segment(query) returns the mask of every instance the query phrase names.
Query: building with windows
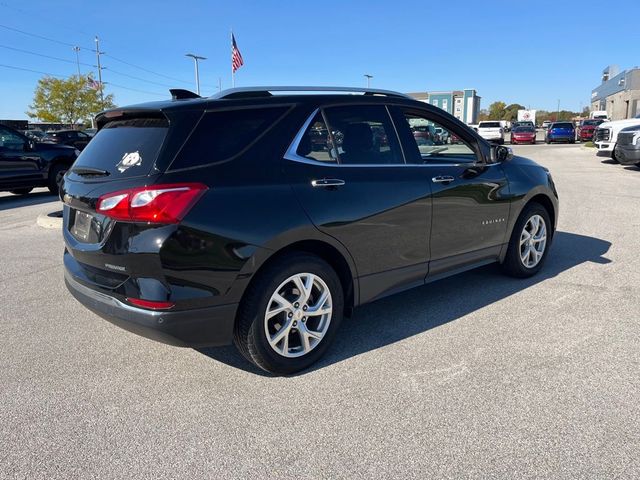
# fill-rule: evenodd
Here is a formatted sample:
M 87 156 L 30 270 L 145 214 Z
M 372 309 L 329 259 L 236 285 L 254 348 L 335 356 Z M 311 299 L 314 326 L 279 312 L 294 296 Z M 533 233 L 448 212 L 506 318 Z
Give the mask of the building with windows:
M 446 111 L 467 124 L 476 124 L 478 119 L 481 97 L 478 96 L 475 89 L 463 89 L 465 90 L 453 91 L 415 92 L 407 94 L 416 99 L 433 105 Z
M 640 114 L 640 68 L 636 67 L 628 70 L 620 71 L 617 65 L 610 65 L 604 69 L 602 73 L 601 84 L 592 90 L 591 97 L 591 111 L 606 111 L 610 120 L 618 120 L 632 118 Z

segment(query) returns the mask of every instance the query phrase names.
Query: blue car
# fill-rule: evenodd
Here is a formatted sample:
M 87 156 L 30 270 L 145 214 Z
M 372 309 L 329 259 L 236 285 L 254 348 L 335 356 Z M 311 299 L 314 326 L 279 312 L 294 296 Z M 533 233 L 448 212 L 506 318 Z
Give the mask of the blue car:
M 546 132 L 545 139 L 545 143 L 549 144 L 554 142 L 558 142 L 562 141 L 571 143 L 575 143 L 575 127 L 573 123 L 569 122 L 555 122 L 551 123 Z

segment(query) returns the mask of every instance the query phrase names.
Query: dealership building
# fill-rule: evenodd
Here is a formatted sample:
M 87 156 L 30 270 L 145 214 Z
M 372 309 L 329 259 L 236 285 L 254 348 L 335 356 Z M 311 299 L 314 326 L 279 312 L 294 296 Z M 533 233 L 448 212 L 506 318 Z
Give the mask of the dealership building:
M 598 110 L 607 111 L 608 117 L 612 120 L 618 120 L 632 118 L 640 114 L 640 68 L 636 67 L 628 70 L 620 71 L 616 65 L 610 65 L 603 70 L 602 75 L 602 82 L 599 86 L 592 90 L 591 99 L 591 110 L 594 111 Z
M 446 111 L 467 124 L 477 124 L 481 97 L 478 96 L 475 89 L 463 89 L 465 90 L 451 91 L 418 92 L 408 93 L 408 95 L 418 100 L 429 103 Z

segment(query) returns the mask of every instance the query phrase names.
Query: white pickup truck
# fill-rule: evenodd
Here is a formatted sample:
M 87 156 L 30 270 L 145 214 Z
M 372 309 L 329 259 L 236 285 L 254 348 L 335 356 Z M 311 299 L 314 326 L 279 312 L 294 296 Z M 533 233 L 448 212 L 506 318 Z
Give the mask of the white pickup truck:
M 597 156 L 608 156 L 617 161 L 615 154 L 615 149 L 618 134 L 623 128 L 640 125 L 640 114 L 635 117 L 636 118 L 614 121 L 604 122 L 598 126 L 594 133 L 593 140 L 597 148 Z
M 478 125 L 477 130 L 478 134 L 483 138 L 487 140 L 492 142 L 496 142 L 500 144 L 504 144 L 504 129 L 500 121 L 481 121 Z

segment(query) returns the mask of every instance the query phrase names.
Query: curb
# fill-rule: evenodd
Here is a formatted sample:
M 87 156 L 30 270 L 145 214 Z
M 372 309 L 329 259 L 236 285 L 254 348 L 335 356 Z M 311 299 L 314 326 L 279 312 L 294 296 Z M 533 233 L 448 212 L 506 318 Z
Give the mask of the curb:
M 56 211 L 45 214 L 40 214 L 37 218 L 37 225 L 44 228 L 51 229 L 62 229 L 62 210 Z

